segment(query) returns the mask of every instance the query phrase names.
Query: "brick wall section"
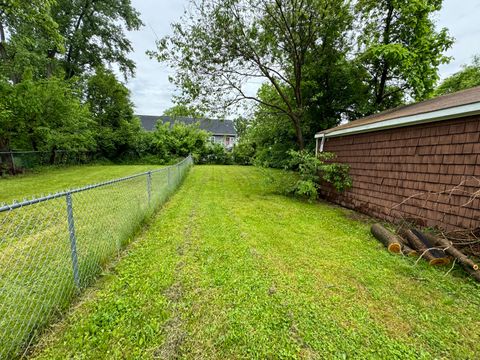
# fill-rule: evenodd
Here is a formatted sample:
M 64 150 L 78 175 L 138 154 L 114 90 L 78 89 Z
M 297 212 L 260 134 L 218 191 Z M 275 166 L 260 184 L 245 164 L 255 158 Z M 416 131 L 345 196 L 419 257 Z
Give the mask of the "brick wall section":
M 459 228 L 480 228 L 480 200 L 475 198 L 471 201 L 471 194 L 480 190 L 480 116 L 465 118 L 373 132 L 326 139 L 324 151 L 337 153 L 337 161 L 349 164 L 353 185 L 352 189 L 342 194 L 335 193 L 329 186 L 323 186 L 322 193 L 330 200 L 339 204 L 389 221 L 398 222 L 404 219 L 412 220 L 423 226 L 437 227 L 448 230 Z M 451 193 L 435 194 L 451 189 L 461 184 L 456 190 Z M 414 194 L 423 194 L 411 198 Z M 404 201 L 402 205 L 396 206 Z

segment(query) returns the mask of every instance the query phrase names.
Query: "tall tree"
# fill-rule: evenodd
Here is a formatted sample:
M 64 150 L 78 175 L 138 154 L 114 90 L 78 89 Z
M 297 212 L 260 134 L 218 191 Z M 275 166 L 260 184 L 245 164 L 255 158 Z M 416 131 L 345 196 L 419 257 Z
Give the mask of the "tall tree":
M 367 80 L 372 90 L 371 111 L 381 110 L 398 105 L 405 101 L 405 95 L 416 100 L 421 100 L 430 96 L 438 79 L 438 66 L 450 60 L 443 53 L 452 46 L 453 41 L 446 29 L 437 30 L 432 19 L 432 14 L 441 10 L 442 0 L 358 0 L 356 6 L 360 22 L 360 35 L 358 39 L 360 50 L 360 59 L 370 74 Z
M 98 68 L 95 75 L 88 78 L 87 83 L 87 102 L 90 108 L 95 124 L 95 135 L 97 143 L 97 151 L 101 156 L 113 159 L 121 156 L 133 150 L 138 136 L 140 132 L 140 124 L 138 119 L 133 115 L 133 105 L 130 99 L 130 92 L 122 83 L 117 80 L 113 72 L 102 68 Z
M 461 70 L 443 80 L 437 88 L 435 92 L 436 95 L 442 95 L 478 86 L 480 86 L 480 55 L 476 55 L 470 65 L 463 65 Z
M 137 30 L 143 25 L 138 13 L 133 7 L 130 0 L 58 0 L 52 11 L 54 20 L 58 23 L 60 33 L 65 37 L 65 51 L 62 61 L 67 79 L 98 67 L 102 67 L 112 64 L 116 64 L 125 76 L 134 75 L 135 63 L 127 56 L 132 50 L 132 44 L 125 34 L 125 30 Z
M 228 0 L 224 1 L 212 0 L 192 0 L 192 11 L 173 26 L 174 35 L 158 40 L 156 52 L 150 54 L 168 63 L 177 71 L 173 80 L 182 90 L 182 97 L 189 103 L 199 102 L 207 105 L 213 111 L 220 111 L 248 100 L 267 107 L 281 113 L 289 119 L 294 129 L 298 148 L 304 148 L 304 138 L 302 130 L 302 121 L 306 108 L 306 102 L 302 92 L 305 66 L 308 58 L 327 54 L 332 47 L 340 47 L 344 45 L 341 40 L 352 23 L 347 0 Z M 253 79 L 271 84 L 281 102 L 268 102 L 248 91 L 245 85 Z

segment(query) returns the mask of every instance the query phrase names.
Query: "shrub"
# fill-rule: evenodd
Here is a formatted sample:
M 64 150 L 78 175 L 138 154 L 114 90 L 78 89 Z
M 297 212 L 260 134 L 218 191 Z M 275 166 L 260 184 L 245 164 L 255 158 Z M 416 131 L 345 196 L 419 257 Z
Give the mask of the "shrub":
M 342 192 L 351 187 L 352 183 L 349 174 L 349 169 L 348 165 L 331 162 L 336 156 L 331 153 L 321 153 L 318 157 L 311 153 L 306 151 L 297 151 L 291 150 L 289 153 L 290 157 L 290 161 L 289 165 L 290 169 L 298 171 L 300 178 L 289 191 L 291 193 L 301 197 L 307 198 L 312 201 L 318 198 L 318 191 L 320 188 L 320 184 L 324 181 L 331 184 L 337 191 Z
M 251 143 L 247 142 L 240 142 L 240 143 L 236 145 L 233 151 L 233 160 L 235 164 L 242 165 L 252 165 L 253 163 L 254 158 L 255 154 L 255 150 Z
M 197 160 L 197 163 L 204 164 L 229 165 L 233 163 L 232 154 L 225 149 L 222 145 L 218 144 L 207 143 L 202 152 L 197 155 L 193 160 Z

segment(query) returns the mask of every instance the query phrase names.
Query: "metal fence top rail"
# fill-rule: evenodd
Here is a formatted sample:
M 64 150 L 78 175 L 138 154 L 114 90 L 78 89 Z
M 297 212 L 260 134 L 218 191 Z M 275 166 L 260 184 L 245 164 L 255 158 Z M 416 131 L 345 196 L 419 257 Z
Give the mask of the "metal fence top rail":
M 34 198 L 30 200 L 26 200 L 21 202 L 15 202 L 9 205 L 5 205 L 0 207 L 0 213 L 9 211 L 31 205 L 66 196 L 69 194 L 73 194 L 109 185 L 125 181 L 147 175 L 164 171 L 168 171 L 169 169 L 177 167 L 188 160 L 191 156 L 189 156 L 176 164 L 153 170 L 140 173 L 125 177 L 115 179 L 95 184 L 89 185 L 79 188 L 68 190 L 61 192 L 38 198 Z

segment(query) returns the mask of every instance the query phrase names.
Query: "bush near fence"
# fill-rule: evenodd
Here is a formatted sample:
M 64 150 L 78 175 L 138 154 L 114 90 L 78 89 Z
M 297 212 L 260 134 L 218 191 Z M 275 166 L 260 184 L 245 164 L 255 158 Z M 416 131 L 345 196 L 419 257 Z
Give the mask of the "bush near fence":
M 17 357 L 21 355 L 43 328 L 64 312 L 77 294 L 92 283 L 115 253 L 125 246 L 144 220 L 154 212 L 155 208 L 164 203 L 180 184 L 193 162 L 190 155 L 178 164 L 160 169 L 27 201 L 0 207 L 0 359 Z

